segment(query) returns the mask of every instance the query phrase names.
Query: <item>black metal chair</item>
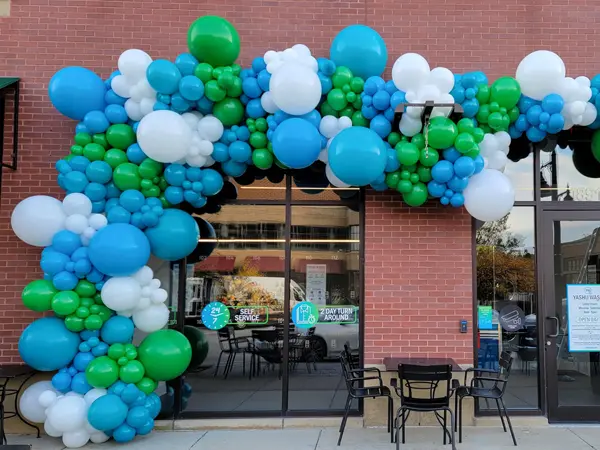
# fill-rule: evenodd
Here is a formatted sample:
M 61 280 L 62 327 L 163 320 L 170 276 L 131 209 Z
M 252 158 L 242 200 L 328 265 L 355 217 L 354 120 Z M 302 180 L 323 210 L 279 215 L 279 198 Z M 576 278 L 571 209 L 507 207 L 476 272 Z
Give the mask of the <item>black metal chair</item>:
M 246 352 L 248 352 L 249 343 L 247 338 L 238 338 L 235 336 L 235 332 L 233 328 L 228 326 L 218 330 L 218 340 L 221 351 L 219 355 L 214 374 L 213 376 L 216 377 L 219 369 L 221 359 L 223 354 L 227 354 L 228 356 L 224 369 L 224 378 L 227 378 L 233 367 L 237 354 L 242 354 L 243 364 L 243 374 L 245 375 Z
M 511 370 L 513 359 L 510 353 L 503 351 L 499 360 L 499 371 L 474 368 L 468 369 L 465 373 L 464 384 L 461 386 L 457 385 L 458 381 L 454 379 L 454 387 L 456 392 L 455 403 L 455 411 L 457 411 L 458 419 L 459 443 L 462 443 L 462 407 L 464 398 L 469 397 L 476 399 L 495 400 L 504 431 L 507 432 L 506 424 L 503 417 L 503 412 L 506 417 L 514 445 L 517 446 L 517 442 L 507 410 L 503 400 Z M 473 378 L 467 387 L 467 378 L 469 373 L 473 373 Z
M 310 344 L 315 332 L 315 327 L 309 329 L 306 334 L 303 333 L 290 335 L 289 354 L 291 369 L 295 369 L 299 363 L 304 362 L 306 365 L 307 370 L 310 375 L 311 371 L 311 363 L 314 370 L 317 371 L 316 363 L 317 357 L 316 353 Z
M 349 356 L 344 349 L 340 356 L 341 365 L 348 392 L 344 415 L 340 427 L 339 432 L 338 447 L 341 443 L 342 439 L 350 409 L 353 398 L 354 399 L 388 397 L 388 432 L 393 431 L 391 426 L 393 411 L 393 401 L 390 389 L 383 384 L 380 370 L 376 368 L 351 368 Z M 364 381 L 377 380 L 379 385 L 363 387 Z
M 434 365 L 430 366 L 399 364 L 398 369 L 399 380 L 392 379 L 391 383 L 401 400 L 401 405 L 397 412 L 394 422 L 394 431 L 397 450 L 400 445 L 399 433 L 402 429 L 402 443 L 405 444 L 405 433 L 407 420 L 411 412 L 433 412 L 443 429 L 443 442 L 446 446 L 446 439 L 449 434 L 453 450 L 455 450 L 455 417 L 449 406 L 452 392 L 452 365 Z M 451 425 L 450 434 L 447 428 L 447 413 L 450 414 Z M 443 410 L 443 417 L 439 414 Z M 445 384 L 440 387 L 440 383 Z
M 352 349 L 350 346 L 350 344 L 347 340 L 344 345 L 344 351 L 345 351 L 349 361 L 351 368 L 358 368 L 360 363 L 360 354 L 358 350 Z

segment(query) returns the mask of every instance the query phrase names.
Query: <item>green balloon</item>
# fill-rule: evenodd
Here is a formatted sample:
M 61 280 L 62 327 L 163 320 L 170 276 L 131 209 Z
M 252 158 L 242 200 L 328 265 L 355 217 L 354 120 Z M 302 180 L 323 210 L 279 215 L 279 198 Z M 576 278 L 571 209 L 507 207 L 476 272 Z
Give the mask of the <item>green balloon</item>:
M 403 194 L 406 194 L 411 192 L 413 188 L 413 183 L 409 180 L 402 180 L 398 183 L 397 190 L 397 191 Z
M 338 88 L 334 88 L 328 93 L 327 97 L 327 101 L 330 106 L 336 111 L 340 111 L 344 109 L 348 104 L 346 97 L 342 90 Z
M 131 126 L 127 124 L 114 124 L 109 127 L 106 132 L 106 138 L 108 142 L 112 147 L 123 150 L 127 150 L 129 146 L 130 146 L 136 142 L 136 135 Z
M 105 134 L 104 133 L 100 133 L 98 134 L 94 134 L 92 138 L 93 142 L 94 143 L 102 146 L 105 150 L 109 148 L 109 145 Z
M 92 314 L 85 318 L 84 323 L 85 328 L 89 330 L 98 330 L 102 328 L 104 321 L 109 319 L 108 318 L 104 319 L 100 316 L 100 315 Z
M 351 106 L 347 106 L 347 107 L 343 109 L 340 111 L 339 112 L 340 117 L 347 117 L 351 118 L 354 112 L 354 110 Z
M 91 298 L 96 294 L 97 290 L 94 284 L 86 280 L 80 280 L 76 286 L 75 291 L 80 297 L 84 298 Z
M 71 154 L 79 156 L 83 155 L 83 147 L 78 145 L 72 145 L 70 149 Z
M 200 63 L 195 67 L 194 71 L 194 75 L 198 78 L 205 84 L 209 82 L 209 81 L 213 79 L 212 72 L 213 72 L 213 68 L 210 64 L 206 63 Z
M 474 147 L 475 143 L 474 137 L 468 133 L 460 133 L 456 138 L 454 145 L 457 150 L 462 153 L 469 152 Z
M 90 314 L 90 312 L 89 308 L 84 306 L 81 306 L 76 310 L 75 315 L 77 317 L 83 319 L 87 318 Z
M 413 136 L 410 142 L 415 145 L 416 145 L 419 150 L 421 150 L 425 148 L 425 139 L 423 133 L 416 134 L 418 135 Z
M 115 168 L 113 174 L 113 182 L 122 192 L 129 189 L 140 190 L 141 186 L 141 178 L 139 174 L 139 167 L 132 163 L 124 163 Z
M 112 359 L 116 361 L 120 358 L 125 356 L 125 345 L 120 343 L 117 343 L 113 344 L 109 347 L 107 355 Z
M 266 148 L 268 142 L 265 133 L 264 133 L 260 131 L 256 131 L 250 134 L 249 143 L 253 148 L 257 149 L 261 149 Z
M 233 85 L 234 80 L 234 76 L 231 71 L 226 71 L 228 72 L 224 72 L 219 76 L 218 77 L 217 82 L 222 88 L 227 89 Z
M 228 97 L 237 98 L 241 96 L 243 94 L 242 81 L 240 77 L 234 77 L 231 86 L 225 91 L 227 91 L 227 95 Z
M 353 76 L 352 72 L 349 68 L 344 66 L 339 66 L 341 67 L 337 67 L 332 77 L 332 83 L 334 87 L 340 89 L 347 85 L 348 85 L 352 82 Z
M 104 147 L 98 144 L 94 143 L 88 143 L 83 149 L 83 156 L 84 156 L 91 161 L 101 160 L 104 158 L 106 151 Z
M 190 364 L 192 352 L 190 343 L 184 335 L 174 330 L 164 329 L 149 334 L 142 342 L 139 347 L 138 354 L 138 358 L 145 368 L 147 376 L 157 381 L 167 381 L 175 378 L 183 374 Z
M 411 165 L 415 164 L 419 159 L 420 153 L 418 147 L 412 143 L 400 142 L 396 147 L 396 152 L 398 161 L 403 165 Z
M 76 145 L 84 147 L 88 144 L 92 143 L 92 136 L 88 133 L 80 133 L 82 132 L 75 134 L 74 141 Z
M 116 362 L 107 356 L 101 356 L 91 361 L 88 365 L 85 372 L 87 381 L 93 388 L 108 388 L 119 379 L 119 368 Z
M 490 90 L 489 86 L 483 84 L 478 86 L 478 92 L 476 95 L 477 100 L 479 101 L 480 105 L 487 104 L 490 100 Z
M 79 317 L 75 315 L 70 315 L 65 318 L 65 326 L 69 331 L 76 332 L 80 332 L 84 330 L 85 328 L 84 324 L 84 320 Z
M 423 166 L 428 167 L 433 167 L 439 160 L 439 152 L 432 148 L 426 148 L 421 150 L 419 160 Z
M 125 152 L 119 149 L 114 148 L 108 150 L 104 155 L 104 161 L 108 163 L 114 171 L 119 165 L 129 162 L 127 156 Z
M 593 133 L 591 148 L 592 148 L 592 153 L 595 159 L 599 162 L 600 162 L 600 130 L 598 130 Z
M 322 116 L 330 115 L 335 117 L 339 117 L 339 113 L 330 105 L 328 101 L 326 101 L 322 103 L 320 111 Z
M 392 148 L 396 146 L 400 141 L 401 140 L 401 136 L 400 133 L 396 132 L 391 132 L 388 136 L 387 138 L 388 142 Z
M 76 292 L 72 291 L 60 291 L 54 295 L 51 302 L 52 310 L 57 314 L 64 316 L 66 316 L 74 313 L 80 305 L 80 299 Z
M 459 120 L 457 124 L 457 128 L 459 133 L 465 132 L 469 133 L 473 133 L 472 132 L 475 128 L 474 124 L 472 120 L 468 118 L 464 118 L 460 120 Z
M 416 162 L 415 164 L 407 165 L 403 165 L 402 169 L 410 174 L 416 172 L 417 168 Z
M 99 307 L 99 312 L 97 313 L 99 318 L 103 322 L 107 321 L 112 315 L 112 311 L 107 307 L 103 305 L 95 305 Z
M 369 123 L 369 121 L 365 118 L 360 110 L 353 112 L 351 119 L 352 121 L 352 125 L 355 126 L 368 127 Z
M 208 355 L 209 345 L 203 332 L 197 327 L 186 325 L 183 331 L 185 336 L 191 344 L 192 352 L 192 358 L 189 366 L 190 370 L 198 368 L 204 361 Z
M 501 77 L 492 84 L 490 91 L 490 100 L 496 102 L 501 106 L 505 108 L 510 109 L 516 106 L 521 96 L 521 89 L 517 79 L 510 77 Z
M 126 344 L 125 347 L 125 355 L 128 360 L 133 360 L 137 358 L 138 354 L 138 352 L 136 346 L 132 344 Z
M 353 77 L 351 81 L 350 82 L 350 87 L 353 93 L 359 94 L 363 92 L 364 88 L 364 81 L 362 78 L 358 77 Z
M 518 107 L 513 107 L 515 108 L 511 108 L 508 112 L 508 115 L 511 123 L 513 123 L 518 119 L 520 115 L 520 111 Z
M 80 306 L 83 307 L 89 308 L 95 304 L 93 299 L 91 298 L 81 298 L 80 301 Z
M 490 114 L 491 114 L 490 107 L 488 104 L 482 104 L 476 116 L 476 118 L 480 127 L 481 127 L 482 124 L 487 124 Z
M 53 297 L 59 292 L 54 287 L 52 282 L 47 280 L 37 280 L 29 283 L 22 291 L 22 299 L 24 306 L 31 310 L 39 312 L 49 311 L 52 307 L 52 303 Z
M 138 172 L 141 177 L 145 179 L 152 179 L 159 176 L 163 170 L 163 164 L 150 158 L 146 158 L 140 163 L 139 167 Z
M 445 117 L 435 117 L 430 120 L 427 131 L 428 135 L 428 144 L 433 148 L 439 150 L 443 150 L 452 146 L 458 133 L 457 126 L 449 119 Z
M 403 195 L 403 199 L 406 204 L 413 207 L 422 206 L 426 202 L 428 197 L 428 193 L 427 186 L 423 183 L 419 182 L 413 186 L 412 191 Z
M 210 101 L 217 102 L 222 100 L 226 97 L 227 93 L 225 89 L 220 86 L 216 80 L 209 80 L 205 85 L 205 95 Z
M 416 173 L 418 174 L 420 182 L 427 183 L 433 179 L 431 173 L 431 168 L 423 166 L 419 166 Z
M 274 161 L 274 157 L 272 153 L 265 148 L 257 149 L 253 151 L 252 155 L 252 159 L 253 163 L 257 168 L 265 170 L 270 168 Z
M 352 91 L 345 94 L 346 98 L 346 100 L 350 103 L 352 103 L 356 101 L 357 97 L 357 95 L 353 92 Z
M 205 62 L 216 67 L 221 66 L 229 66 L 238 58 L 240 51 L 240 39 L 237 31 L 231 23 L 222 17 L 214 16 L 203 16 L 193 22 L 188 31 L 187 41 L 191 53 L 201 62 Z
M 213 115 L 222 122 L 224 126 L 229 127 L 238 124 L 243 120 L 244 112 L 244 107 L 239 99 L 228 97 L 218 102 L 214 106 L 213 111 Z
M 255 124 L 256 130 L 259 132 L 265 133 L 268 129 L 268 124 L 265 118 L 259 118 L 254 122 Z M 261 147 L 256 147 L 259 148 L 263 148 Z M 266 142 L 265 145 L 266 147 Z
M 397 189 L 398 184 L 401 180 L 401 176 L 399 171 L 395 171 L 397 172 L 393 172 L 386 174 L 386 184 L 389 188 L 393 189 Z
M 148 395 L 152 393 L 156 389 L 157 385 L 157 383 L 153 380 L 147 377 L 143 377 L 136 385 L 141 391 Z
M 135 360 L 129 362 L 120 368 L 119 373 L 119 377 L 123 382 L 128 383 L 132 383 L 134 384 L 140 382 L 144 376 L 145 372 L 144 366 L 139 361 Z
M 418 174 L 417 173 L 413 173 L 412 175 L 411 173 L 409 180 L 413 185 L 419 182 L 420 180 L 420 178 Z
M 481 128 L 477 127 L 478 128 L 474 128 L 472 132 L 470 133 L 473 137 L 476 143 L 478 143 L 478 144 L 482 142 L 485 136 L 485 133 Z

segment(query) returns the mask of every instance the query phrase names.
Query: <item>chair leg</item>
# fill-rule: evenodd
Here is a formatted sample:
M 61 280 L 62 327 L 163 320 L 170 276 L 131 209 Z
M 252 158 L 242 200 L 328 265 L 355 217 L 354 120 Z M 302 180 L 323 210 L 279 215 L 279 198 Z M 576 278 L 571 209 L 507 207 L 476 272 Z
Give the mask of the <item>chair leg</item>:
M 500 402 L 504 411 L 504 413 L 506 416 L 506 417 L 510 431 L 514 445 L 517 446 L 517 442 L 516 439 L 508 413 L 506 409 L 506 407 L 502 398 L 500 398 Z
M 233 361 L 235 358 L 235 353 L 229 353 L 227 361 L 225 366 L 224 373 L 224 379 L 226 379 L 233 365 Z
M 343 418 L 340 427 L 338 440 L 337 445 L 340 446 L 345 428 L 352 400 L 352 398 L 349 393 L 347 398 L 345 410 Z
M 402 443 L 405 444 L 406 438 L 405 434 L 406 428 L 406 424 L 409 416 L 409 412 L 408 411 L 404 409 L 403 412 L 402 431 Z
M 501 409 L 499 400 L 497 398 L 496 401 L 498 411 L 502 424 L 505 433 L 507 430 L 505 422 L 503 417 L 503 413 Z
M 459 414 L 458 407 L 458 395 L 459 394 L 455 393 L 454 402 L 454 411 L 456 415 L 457 419 Z M 459 431 L 457 429 L 457 421 L 455 421 L 455 431 Z
M 387 423 L 388 427 L 388 431 L 390 434 L 391 443 L 393 443 L 393 432 L 392 434 L 393 429 L 392 425 L 393 407 L 393 400 L 391 396 L 389 396 L 388 399 L 388 419 Z
M 216 377 L 218 372 L 219 367 L 222 355 L 223 355 L 223 351 L 221 351 L 218 358 L 215 370 L 213 377 Z
M 455 430 L 454 432 L 455 426 L 455 418 L 453 412 L 448 408 L 447 412 L 448 411 L 450 415 L 451 433 L 451 440 L 452 450 L 456 450 L 455 437 Z
M 462 429 L 463 409 L 463 401 L 464 397 L 461 397 L 459 401 L 459 418 L 458 422 L 459 422 L 458 428 L 459 432 L 459 443 L 462 443 Z
M 245 376 L 246 366 L 246 352 L 244 351 L 242 352 L 243 364 L 243 376 Z
M 444 410 L 443 427 L 443 445 L 445 445 L 447 444 L 447 440 L 446 436 L 447 432 L 447 412 L 448 411 Z

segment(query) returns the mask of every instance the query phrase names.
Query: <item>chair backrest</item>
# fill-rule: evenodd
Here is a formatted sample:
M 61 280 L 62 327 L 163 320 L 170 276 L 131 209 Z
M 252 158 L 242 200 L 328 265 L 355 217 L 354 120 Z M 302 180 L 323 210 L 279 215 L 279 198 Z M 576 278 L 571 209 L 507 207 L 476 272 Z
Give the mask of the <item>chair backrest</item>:
M 222 328 L 217 331 L 218 337 L 219 346 L 222 351 L 227 351 L 231 350 L 230 339 L 230 327 L 226 327 Z
M 343 352 L 345 352 L 347 359 L 349 364 L 352 369 L 358 369 L 360 361 L 357 357 L 353 352 L 348 341 L 344 343 L 344 348 Z
M 510 376 L 513 360 L 514 360 L 510 352 L 503 351 L 500 356 L 499 363 L 499 379 L 496 383 L 496 387 L 501 390 L 503 395 L 506 389 L 509 376 Z M 501 386 L 498 385 L 501 384 Z
M 349 358 L 345 350 L 340 353 L 340 360 L 342 371 L 343 376 L 345 380 L 348 391 L 350 395 L 355 395 L 357 386 L 355 386 L 355 382 L 352 380 L 353 376 L 351 372 L 352 368 Z
M 399 386 L 399 391 L 402 404 L 408 407 L 412 405 L 419 405 L 419 407 L 436 406 L 449 406 L 452 375 L 452 365 L 434 365 L 428 366 L 405 364 L 398 364 Z M 440 386 L 441 381 L 444 385 Z

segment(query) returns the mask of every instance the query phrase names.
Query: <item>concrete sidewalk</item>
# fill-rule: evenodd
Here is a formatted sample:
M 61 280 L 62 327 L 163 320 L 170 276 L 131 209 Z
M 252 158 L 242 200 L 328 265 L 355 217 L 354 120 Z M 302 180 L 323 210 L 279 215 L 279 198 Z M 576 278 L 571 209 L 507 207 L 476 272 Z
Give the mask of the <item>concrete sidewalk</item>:
M 132 443 L 121 445 L 111 442 L 99 445 L 88 444 L 84 449 L 163 450 L 227 450 L 232 449 L 255 450 L 391 450 L 395 448 L 389 441 L 389 436 L 385 429 L 353 428 L 346 430 L 341 447 L 336 446 L 338 435 L 336 428 L 313 428 L 297 429 L 260 430 L 234 430 L 154 432 L 149 436 L 138 438 Z M 581 450 L 600 449 L 600 427 L 553 427 L 515 428 L 520 449 L 569 450 Z M 504 433 L 501 428 L 469 427 L 464 430 L 463 443 L 456 446 L 460 449 L 469 450 L 479 450 L 483 449 L 496 450 L 515 449 L 508 433 Z M 450 445 L 443 447 L 441 428 L 418 427 L 407 429 L 407 443 L 400 448 L 405 450 L 450 450 Z M 40 439 L 30 436 L 8 435 L 9 444 L 32 444 L 34 450 L 60 450 L 64 448 L 60 439 L 55 439 L 44 436 Z

